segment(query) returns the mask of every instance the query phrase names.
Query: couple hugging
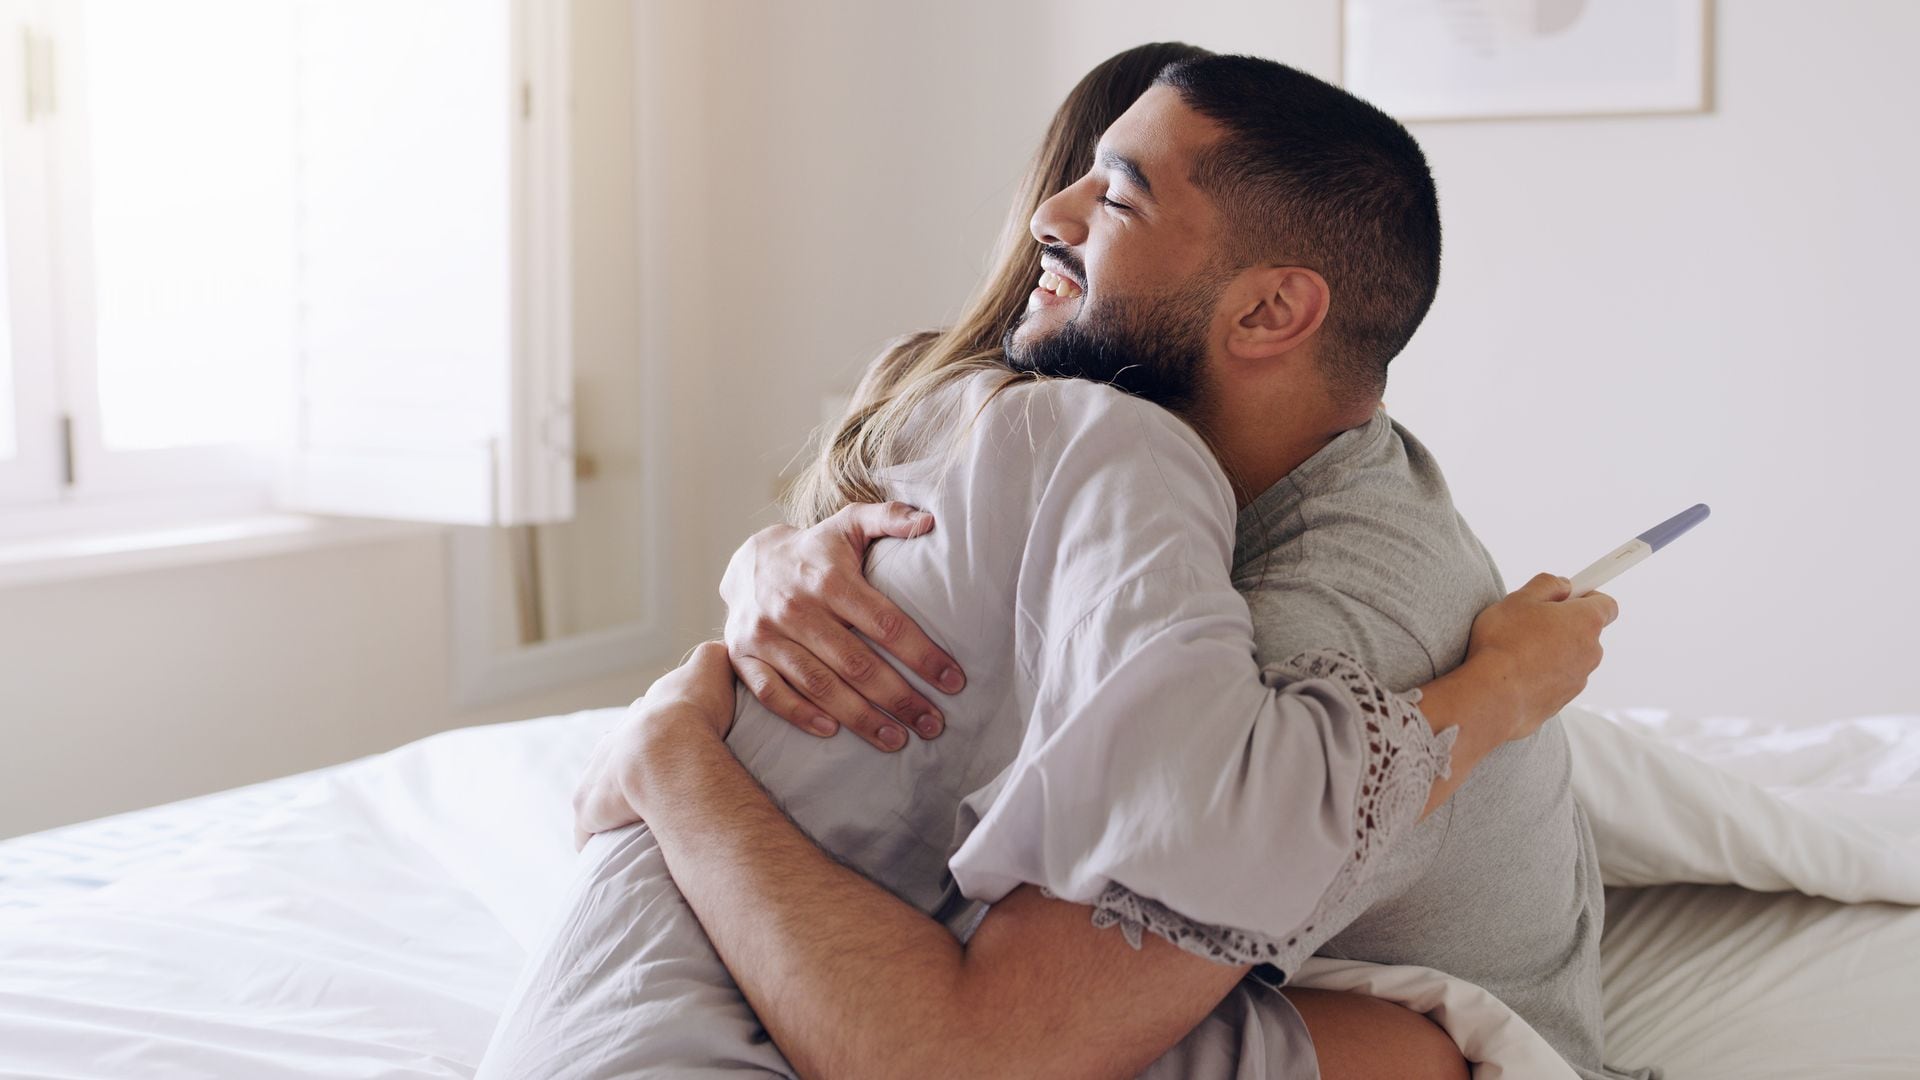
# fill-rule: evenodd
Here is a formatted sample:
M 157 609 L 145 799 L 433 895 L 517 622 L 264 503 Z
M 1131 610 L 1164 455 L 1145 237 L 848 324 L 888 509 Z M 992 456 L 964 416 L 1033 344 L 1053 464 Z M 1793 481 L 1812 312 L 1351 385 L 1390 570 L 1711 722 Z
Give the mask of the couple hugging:
M 1544 574 L 1506 598 L 1493 563 L 1454 509 L 1433 457 L 1380 409 L 1388 363 L 1413 334 L 1436 293 L 1440 236 L 1435 188 L 1419 146 L 1398 123 L 1336 87 L 1268 61 L 1162 43 L 1116 55 L 1084 78 L 1059 110 L 1023 188 L 992 275 L 955 328 L 905 339 L 877 361 L 792 500 L 798 527 L 763 531 L 737 553 L 727 575 L 728 645 L 708 644 L 653 687 L 599 745 L 574 801 L 582 856 L 561 917 L 522 975 L 479 1073 L 482 1077 L 773 1076 L 947 1077 L 1465 1077 L 1468 1066 L 1448 1036 L 1424 1016 L 1364 995 L 1289 987 L 1288 976 L 1311 954 L 1432 967 L 1482 986 L 1514 1008 L 1587 1078 L 1623 1077 L 1602 1062 L 1598 950 L 1603 901 L 1592 835 L 1570 790 L 1569 743 L 1553 716 L 1586 684 L 1615 605 Z

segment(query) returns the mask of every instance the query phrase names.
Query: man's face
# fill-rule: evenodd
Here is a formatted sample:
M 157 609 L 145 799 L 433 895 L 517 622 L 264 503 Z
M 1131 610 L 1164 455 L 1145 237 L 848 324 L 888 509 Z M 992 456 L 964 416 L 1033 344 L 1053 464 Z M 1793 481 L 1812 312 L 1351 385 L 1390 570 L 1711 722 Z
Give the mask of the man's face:
M 1220 258 L 1220 220 L 1213 201 L 1190 181 L 1198 156 L 1222 134 L 1218 126 L 1187 106 L 1173 89 L 1157 85 L 1149 89 L 1102 137 L 1091 172 L 1041 205 L 1031 221 L 1031 232 L 1044 249 L 1042 275 L 1021 318 L 1005 338 L 1009 361 L 1017 368 L 1050 375 L 1103 380 L 1174 409 L 1194 404 L 1205 373 L 1221 289 L 1229 277 Z

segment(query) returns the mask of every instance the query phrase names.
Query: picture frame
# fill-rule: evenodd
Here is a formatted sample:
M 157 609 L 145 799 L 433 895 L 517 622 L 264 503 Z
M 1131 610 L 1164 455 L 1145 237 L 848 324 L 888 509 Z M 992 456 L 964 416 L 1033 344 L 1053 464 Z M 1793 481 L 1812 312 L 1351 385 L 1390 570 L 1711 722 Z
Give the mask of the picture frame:
M 1343 0 L 1341 16 L 1341 80 L 1345 88 L 1404 122 L 1664 115 L 1708 112 L 1712 107 L 1712 6 L 1709 0 Z

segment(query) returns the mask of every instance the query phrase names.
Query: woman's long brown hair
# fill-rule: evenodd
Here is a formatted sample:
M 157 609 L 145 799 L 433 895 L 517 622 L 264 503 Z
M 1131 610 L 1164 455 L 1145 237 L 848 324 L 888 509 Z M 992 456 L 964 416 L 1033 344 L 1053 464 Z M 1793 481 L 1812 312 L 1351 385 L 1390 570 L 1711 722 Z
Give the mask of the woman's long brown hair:
M 952 328 L 915 334 L 895 343 L 871 364 L 860 382 L 846 415 L 827 433 L 818 455 L 787 493 L 788 519 L 795 525 L 812 526 L 850 503 L 883 501 L 887 495 L 876 473 L 907 456 L 901 433 L 916 409 L 950 383 L 979 371 L 1001 371 L 1007 385 L 1027 377 L 1007 365 L 1002 338 L 1022 312 L 1040 271 L 1040 252 L 1029 231 L 1030 219 L 1044 201 L 1088 173 L 1098 137 L 1149 88 L 1166 65 L 1209 54 L 1205 49 L 1179 43 L 1153 43 L 1126 50 L 1101 63 L 1080 80 L 1057 111 L 1017 193 L 998 244 L 992 268 Z

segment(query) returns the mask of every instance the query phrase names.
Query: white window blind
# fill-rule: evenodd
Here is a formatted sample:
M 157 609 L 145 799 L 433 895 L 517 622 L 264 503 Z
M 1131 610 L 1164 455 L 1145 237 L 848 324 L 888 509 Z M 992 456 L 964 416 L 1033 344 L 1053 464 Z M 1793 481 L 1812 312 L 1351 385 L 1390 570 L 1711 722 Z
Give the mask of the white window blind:
M 54 354 L 52 265 L 49 253 L 49 133 L 52 90 L 47 39 L 28 31 L 28 20 L 42 5 L 0 2 L 0 105 L 0 225 L 0 347 L 0 506 L 51 502 L 58 497 L 62 481 Z
M 12 369 L 14 361 L 11 334 L 0 335 L 0 463 L 12 462 L 17 453 L 15 406 Z M 12 321 L 8 296 L 8 280 L 4 224 L 4 220 L 0 220 L 0 326 L 11 326 Z M 4 200 L 4 173 L 0 171 L 0 203 Z
M 309 0 L 295 8 L 295 383 L 300 407 L 283 497 L 290 506 L 313 511 L 477 524 L 559 521 L 572 513 L 572 489 L 564 8 L 561 4 L 424 0 L 373 4 Z M 378 10 L 377 32 L 369 33 L 367 11 Z
M 0 1 L 0 29 L 22 41 L 0 40 L 0 192 L 6 204 L 0 247 L 0 502 L 85 501 L 277 480 L 276 500 L 291 510 L 474 524 L 562 521 L 572 513 L 567 6 L 560 0 L 150 0 Z
M 209 444 L 273 443 L 284 433 L 293 310 L 291 241 L 293 98 L 286 44 L 292 39 L 288 5 L 250 0 L 85 0 L 84 93 L 90 244 L 76 245 L 91 291 L 100 439 L 106 450 L 145 450 Z

